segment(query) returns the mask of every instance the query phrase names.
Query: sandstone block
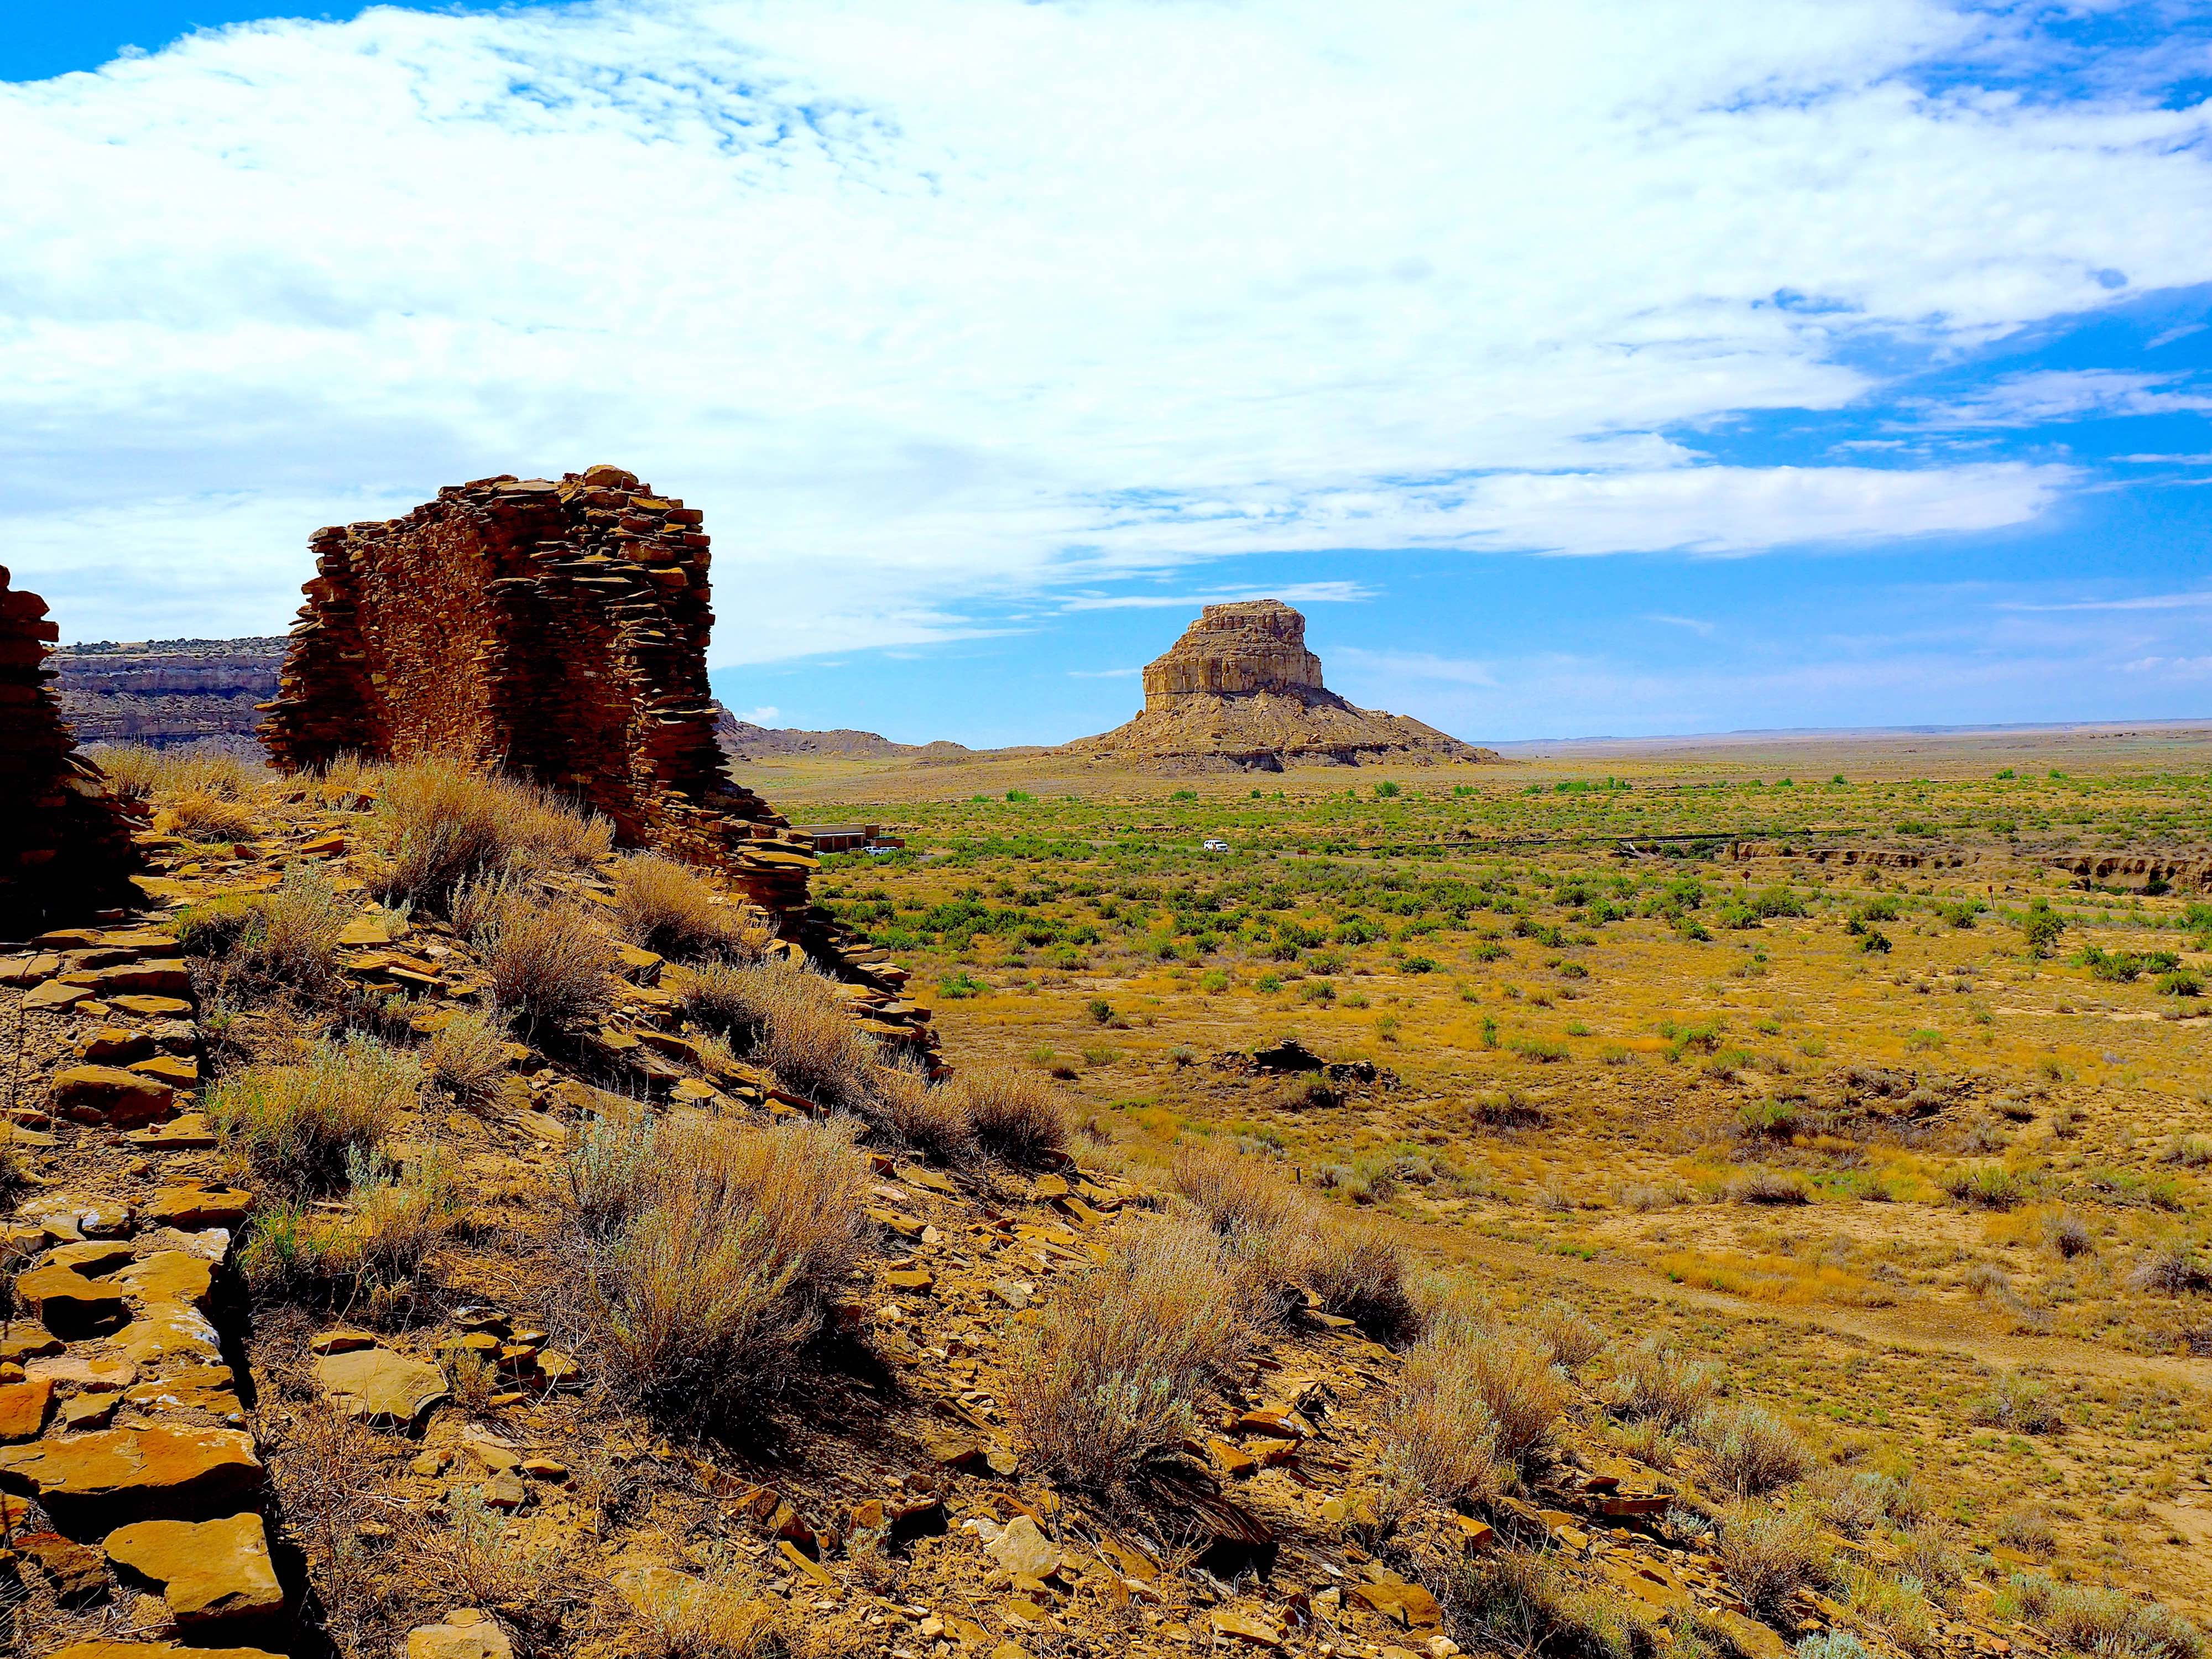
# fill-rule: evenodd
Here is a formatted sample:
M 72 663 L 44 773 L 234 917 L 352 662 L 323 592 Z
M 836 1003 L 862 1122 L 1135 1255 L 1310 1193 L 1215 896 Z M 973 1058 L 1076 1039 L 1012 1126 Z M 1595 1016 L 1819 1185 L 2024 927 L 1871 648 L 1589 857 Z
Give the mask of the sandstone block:
M 264 1617 L 282 1611 L 285 1598 L 273 1567 L 261 1516 L 249 1512 L 210 1522 L 151 1521 L 127 1525 L 107 1534 L 103 1547 L 109 1559 L 158 1588 L 179 1626 L 190 1627 L 231 1619 Z
M 513 1645 L 505 1632 L 489 1615 L 472 1607 L 452 1612 L 438 1625 L 416 1627 L 407 1637 L 406 1659 L 513 1659 Z
M 134 1128 L 171 1115 L 176 1093 L 170 1085 L 113 1066 L 87 1065 L 66 1068 L 54 1075 L 49 1088 L 54 1111 L 74 1120 Z
M 260 1492 L 264 1473 L 248 1435 L 228 1429 L 156 1429 L 111 1430 L 0 1449 L 0 1485 L 32 1491 L 64 1531 L 76 1534 L 140 1519 L 185 1518 L 251 1504 Z
M 384 1348 L 366 1348 L 325 1354 L 316 1360 L 316 1373 L 325 1395 L 339 1408 L 374 1427 L 395 1427 L 411 1431 L 430 1408 L 447 1397 L 446 1376 L 437 1367 Z

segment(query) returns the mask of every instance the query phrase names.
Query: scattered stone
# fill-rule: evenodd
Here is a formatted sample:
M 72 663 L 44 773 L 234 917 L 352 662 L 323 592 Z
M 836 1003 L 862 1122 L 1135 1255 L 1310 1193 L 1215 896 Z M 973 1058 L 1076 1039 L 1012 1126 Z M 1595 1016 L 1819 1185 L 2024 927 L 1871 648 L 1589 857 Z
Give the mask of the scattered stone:
M 435 1366 L 383 1348 L 363 1348 L 327 1354 L 316 1360 L 317 1376 L 326 1397 L 343 1411 L 374 1427 L 397 1427 L 412 1432 L 427 1412 L 448 1396 L 445 1375 Z
M 14 1540 L 15 1547 L 38 1566 L 50 1582 L 58 1601 L 66 1607 L 79 1607 L 106 1598 L 110 1586 L 101 1553 L 49 1531 L 21 1536 Z
M 178 997 L 141 994 L 129 994 L 109 999 L 110 1006 L 150 1019 L 189 1014 L 192 1011 L 191 1003 Z
M 124 1294 L 112 1285 L 89 1279 L 65 1267 L 50 1264 L 20 1274 L 15 1280 L 15 1297 L 58 1337 L 73 1340 L 119 1325 L 128 1316 Z
M 1211 1627 L 1217 1638 L 1228 1638 L 1271 1650 L 1280 1649 L 1284 1644 L 1285 1632 L 1283 1626 L 1262 1617 L 1228 1609 L 1219 1609 L 1211 1614 Z
M 1042 1534 L 1031 1516 L 1018 1514 L 985 1549 L 1001 1569 L 1011 1574 L 1019 1574 L 1042 1580 L 1058 1571 L 1062 1561 L 1060 1549 Z
M 407 1634 L 406 1659 L 513 1659 L 513 1646 L 504 1630 L 488 1614 L 476 1608 L 462 1608 L 447 1614 L 441 1624 L 416 1627 Z
M 271 1614 L 282 1610 L 285 1598 L 274 1571 L 262 1517 L 251 1512 L 198 1523 L 179 1520 L 150 1521 L 125 1526 L 108 1534 L 103 1545 L 109 1559 L 160 1589 L 171 1615 L 181 1627 Z
M 372 1333 L 347 1329 L 341 1329 L 319 1334 L 312 1339 L 309 1345 L 311 1352 L 319 1355 L 338 1354 L 377 1346 L 377 1339 Z
M 147 1222 L 192 1231 L 217 1227 L 235 1228 L 242 1223 L 252 1205 L 254 1194 L 242 1189 L 221 1188 L 177 1187 L 162 1188 L 144 1207 L 143 1216 Z

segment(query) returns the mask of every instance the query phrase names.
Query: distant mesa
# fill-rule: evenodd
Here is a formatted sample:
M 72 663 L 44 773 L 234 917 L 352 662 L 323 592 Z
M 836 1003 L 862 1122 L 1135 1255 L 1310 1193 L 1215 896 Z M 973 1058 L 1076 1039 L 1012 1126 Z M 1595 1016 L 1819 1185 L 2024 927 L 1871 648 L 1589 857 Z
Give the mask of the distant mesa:
M 723 750 L 733 759 L 750 761 L 803 756 L 826 756 L 864 759 L 905 759 L 969 757 L 977 752 L 955 743 L 941 740 L 925 744 L 900 744 L 875 732 L 848 728 L 822 731 L 768 727 L 740 719 L 718 703 L 715 736 Z
M 1131 720 L 1105 733 L 1067 744 L 1059 752 L 1097 761 L 1170 772 L 1278 771 L 1300 765 L 1420 764 L 1498 761 L 1497 752 L 1467 744 L 1413 718 L 1358 708 L 1324 686 L 1320 659 L 1304 644 L 1305 619 L 1299 611 L 1273 599 L 1207 605 L 1172 647 L 1145 669 L 1146 708 Z
M 62 714 L 81 742 L 121 741 L 164 748 L 195 744 L 258 752 L 254 733 L 261 717 L 255 706 L 275 696 L 288 640 L 279 635 L 225 640 L 185 639 L 82 643 L 58 648 L 50 661 Z

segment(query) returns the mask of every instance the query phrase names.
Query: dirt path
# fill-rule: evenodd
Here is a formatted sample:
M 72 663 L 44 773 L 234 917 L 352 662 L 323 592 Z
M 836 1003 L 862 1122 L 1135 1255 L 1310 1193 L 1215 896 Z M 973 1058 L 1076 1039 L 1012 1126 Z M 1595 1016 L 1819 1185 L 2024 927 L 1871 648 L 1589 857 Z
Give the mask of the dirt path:
M 1664 1275 L 1618 1259 L 1588 1261 L 1443 1227 L 1419 1227 L 1420 1241 L 1443 1258 L 1476 1261 L 1505 1272 L 1584 1285 L 1728 1315 L 1732 1319 L 1765 1318 L 1859 1338 L 1868 1342 L 1909 1352 L 1951 1353 L 1983 1363 L 2015 1367 L 2033 1364 L 2074 1375 L 2160 1382 L 2189 1389 L 2212 1387 L 2212 1359 L 2130 1354 L 2064 1338 L 2017 1334 L 2003 1328 L 1978 1309 L 1954 1304 L 1909 1305 L 1873 1310 L 1769 1304 L 1675 1282 Z

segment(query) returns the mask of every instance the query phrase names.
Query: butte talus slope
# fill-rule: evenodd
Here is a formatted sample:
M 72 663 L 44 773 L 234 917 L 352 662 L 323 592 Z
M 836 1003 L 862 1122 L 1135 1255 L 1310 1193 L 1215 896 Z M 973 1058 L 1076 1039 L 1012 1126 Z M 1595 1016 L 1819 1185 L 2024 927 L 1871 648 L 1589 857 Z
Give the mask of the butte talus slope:
M 1146 708 L 1132 720 L 1109 732 L 1066 745 L 1061 753 L 1164 772 L 1279 771 L 1297 765 L 1346 765 L 1492 761 L 1498 757 L 1407 716 L 1358 708 L 1324 686 L 1320 659 L 1305 647 L 1304 615 L 1278 600 L 1208 605 L 1171 649 L 1145 669 Z

